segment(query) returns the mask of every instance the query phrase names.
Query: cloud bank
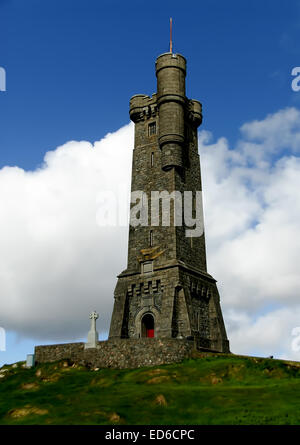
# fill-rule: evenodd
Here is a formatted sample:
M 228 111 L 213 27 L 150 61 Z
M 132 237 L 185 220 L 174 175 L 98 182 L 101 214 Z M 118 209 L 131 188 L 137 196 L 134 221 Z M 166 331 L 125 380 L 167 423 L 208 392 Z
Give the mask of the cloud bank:
M 0 170 L 0 218 L 1 222 L 0 243 L 0 284 L 1 314 L 0 325 L 23 336 L 37 337 L 43 340 L 56 340 L 80 338 L 89 328 L 89 312 L 95 309 L 100 313 L 100 332 L 108 329 L 113 301 L 113 293 L 117 274 L 126 267 L 127 241 L 128 228 L 98 227 L 96 220 L 98 205 L 98 194 L 104 190 L 116 190 L 119 185 L 129 189 L 131 166 L 131 155 L 133 144 L 133 127 L 131 123 L 96 143 L 71 141 L 46 154 L 43 165 L 35 171 L 25 171 L 17 167 L 6 167 Z
M 134 126 L 130 124 L 94 143 L 71 141 L 46 154 L 42 166 L 34 171 L 25 171 L 17 167 L 5 167 L 0 170 L 0 214 L 1 222 L 0 243 L 0 284 L 1 314 L 0 325 L 21 335 L 45 340 L 68 341 L 85 336 L 89 326 L 88 313 L 95 308 L 99 313 L 98 330 L 104 332 L 108 330 L 117 275 L 126 267 L 128 229 L 124 227 L 99 227 L 96 220 L 99 192 L 106 190 L 129 190 Z M 296 350 L 292 330 L 300 324 L 300 276 L 299 272 L 300 232 L 300 112 L 295 108 L 288 108 L 268 116 L 264 120 L 245 123 L 241 128 L 240 139 L 233 148 L 225 137 L 214 142 L 213 135 L 206 131 L 199 132 L 199 142 L 204 194 L 204 210 L 208 257 L 208 270 L 218 281 L 222 308 L 233 353 L 271 355 L 299 360 L 300 352 Z
M 225 138 L 211 144 L 211 135 L 205 132 L 200 133 L 200 151 L 202 158 L 207 240 L 208 246 L 208 270 L 218 279 L 222 297 L 225 318 L 227 324 L 233 352 L 253 352 L 300 359 L 300 352 L 292 349 L 293 338 L 291 334 L 293 328 L 300 325 L 300 275 L 299 271 L 300 249 L 300 112 L 294 108 L 287 108 L 267 117 L 263 120 L 244 124 L 241 129 L 241 138 L 234 149 L 230 148 L 228 142 Z

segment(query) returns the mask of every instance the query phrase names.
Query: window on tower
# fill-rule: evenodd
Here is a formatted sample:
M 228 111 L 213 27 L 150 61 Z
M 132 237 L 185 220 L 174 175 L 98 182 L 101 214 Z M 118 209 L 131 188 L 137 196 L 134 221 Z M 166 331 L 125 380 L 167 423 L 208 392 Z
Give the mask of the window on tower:
M 154 231 L 150 230 L 149 237 L 149 246 L 152 247 L 153 247 L 153 232 Z
M 153 122 L 149 124 L 148 129 L 148 136 L 151 136 L 156 134 L 156 122 Z
M 143 263 L 142 264 L 142 273 L 145 274 L 152 273 L 153 271 L 153 261 L 147 261 Z

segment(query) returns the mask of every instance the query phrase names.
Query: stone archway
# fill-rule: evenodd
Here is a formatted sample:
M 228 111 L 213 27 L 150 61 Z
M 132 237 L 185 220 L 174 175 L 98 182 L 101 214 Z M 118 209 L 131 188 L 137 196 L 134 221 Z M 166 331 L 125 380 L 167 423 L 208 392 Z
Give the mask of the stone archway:
M 152 313 L 148 313 L 144 314 L 141 320 L 141 337 L 146 338 L 153 338 L 155 335 L 155 328 L 154 317 Z

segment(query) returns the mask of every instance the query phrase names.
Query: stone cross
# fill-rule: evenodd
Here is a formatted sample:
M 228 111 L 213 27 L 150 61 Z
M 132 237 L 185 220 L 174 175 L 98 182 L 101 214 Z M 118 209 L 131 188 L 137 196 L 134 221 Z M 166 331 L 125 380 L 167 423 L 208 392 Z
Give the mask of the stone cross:
M 95 321 L 99 318 L 99 314 L 95 311 L 94 311 L 90 314 L 89 318 L 92 320 L 96 320 Z
M 95 311 L 94 311 L 90 314 L 89 318 L 91 319 L 91 326 L 88 335 L 87 343 L 85 345 L 85 349 L 90 348 L 95 348 L 97 347 L 98 339 L 98 333 L 96 329 L 96 321 L 99 317 L 99 314 Z

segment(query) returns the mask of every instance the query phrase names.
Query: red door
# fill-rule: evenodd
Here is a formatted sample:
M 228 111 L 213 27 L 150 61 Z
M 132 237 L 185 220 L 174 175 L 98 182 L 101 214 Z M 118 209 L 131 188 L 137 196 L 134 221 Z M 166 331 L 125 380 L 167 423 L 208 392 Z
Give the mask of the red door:
M 147 337 L 149 338 L 153 338 L 154 336 L 154 329 L 147 329 Z

